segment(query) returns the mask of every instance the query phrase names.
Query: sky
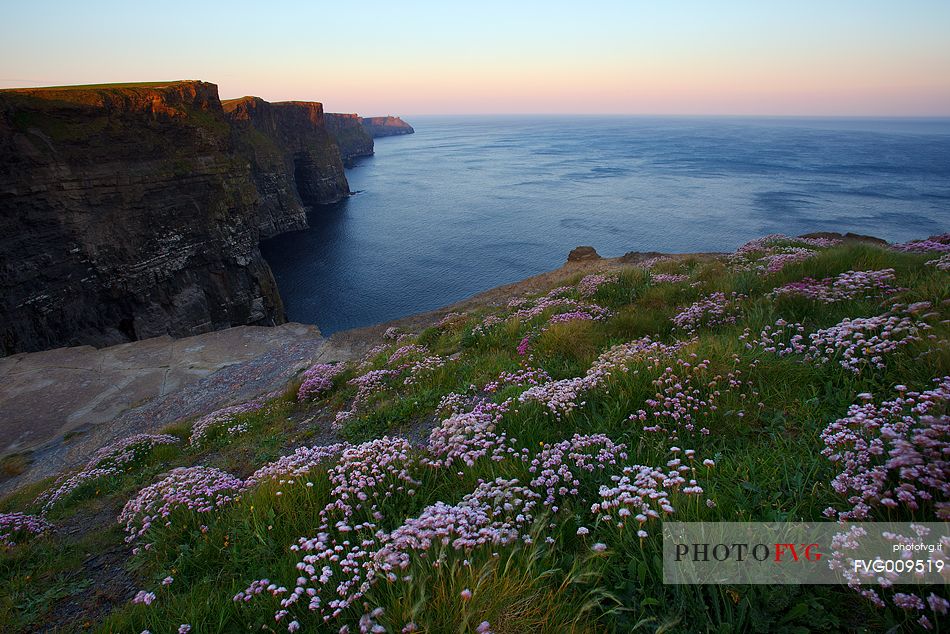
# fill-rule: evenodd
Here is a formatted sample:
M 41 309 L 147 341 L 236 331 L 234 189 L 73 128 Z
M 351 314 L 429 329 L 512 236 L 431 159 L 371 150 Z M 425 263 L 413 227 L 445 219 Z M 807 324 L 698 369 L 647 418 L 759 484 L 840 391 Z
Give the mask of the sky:
M 533 113 L 868 116 L 950 116 L 950 0 L 916 0 L 601 1 L 478 1 L 280 1 L 180 2 L 0 0 L 0 86 L 11 87 L 184 79 L 200 79 L 218 84 L 221 98 L 255 95 L 273 101 L 292 99 L 322 101 L 327 111 L 371 115 Z

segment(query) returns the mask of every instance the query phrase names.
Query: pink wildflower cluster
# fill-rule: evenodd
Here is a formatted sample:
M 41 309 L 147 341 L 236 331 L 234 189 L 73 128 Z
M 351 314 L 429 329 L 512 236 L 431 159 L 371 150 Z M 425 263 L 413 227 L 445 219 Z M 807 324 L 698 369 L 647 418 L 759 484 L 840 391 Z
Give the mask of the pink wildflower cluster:
M 680 283 L 688 281 L 690 276 L 687 274 L 677 274 L 655 273 L 651 275 L 651 281 L 656 284 L 665 283 Z
M 891 284 L 895 279 L 893 268 L 884 270 L 849 271 L 834 278 L 825 278 L 821 280 L 806 278 L 798 282 L 787 284 L 774 290 L 771 296 L 796 295 L 825 303 L 831 303 L 840 301 L 881 297 L 901 290 Z
M 496 427 L 510 406 L 511 400 L 498 404 L 487 401 L 480 402 L 469 412 L 456 414 L 446 419 L 430 433 L 428 449 L 433 458 L 426 459 L 428 465 L 449 467 L 457 461 L 471 467 L 479 459 L 486 456 L 495 461 L 503 460 L 506 455 L 516 453 L 505 433 L 496 434 Z
M 549 319 L 548 324 L 551 325 L 573 321 L 581 320 L 590 321 L 598 318 L 585 311 L 571 311 L 573 312 L 562 313 L 554 315 Z
M 582 298 L 590 298 L 594 296 L 602 285 L 616 282 L 618 278 L 617 274 L 599 273 L 594 273 L 585 276 L 577 285 L 578 293 Z
M 134 604 L 151 605 L 155 601 L 156 597 L 155 593 L 142 590 L 136 593 L 131 602 Z
M 439 355 L 427 355 L 405 364 L 404 368 L 406 375 L 403 379 L 403 385 L 409 385 L 416 384 L 426 375 L 446 365 L 447 360 Z
M 515 312 L 503 317 L 495 314 L 487 315 L 483 321 L 472 330 L 472 334 L 476 336 L 483 336 L 494 326 L 510 320 L 522 322 L 527 322 L 540 316 L 548 311 L 553 311 L 555 316 L 561 313 L 585 314 L 589 319 L 602 320 L 610 316 L 610 311 L 599 305 L 562 296 L 573 291 L 573 287 L 559 287 L 536 299 L 520 298 L 512 300 L 508 303 L 508 308 L 516 308 Z
M 192 446 L 198 446 L 207 439 L 211 433 L 225 427 L 226 435 L 231 436 L 247 432 L 247 423 L 237 421 L 240 416 L 258 411 L 264 408 L 268 401 L 280 393 L 270 393 L 248 402 L 220 409 L 200 418 L 194 423 L 189 441 Z
M 333 364 L 319 363 L 312 366 L 303 373 L 304 380 L 299 389 L 297 395 L 297 400 L 301 401 L 318 397 L 329 391 L 332 387 L 334 378 L 344 371 L 345 367 L 344 364 Z
M 530 538 L 527 534 L 521 535 L 520 531 L 533 522 L 532 512 L 538 504 L 538 494 L 515 480 L 498 479 L 489 482 L 481 481 L 474 491 L 468 494 L 455 506 L 439 502 L 423 510 L 417 518 L 410 519 L 381 540 L 383 545 L 373 559 L 380 572 L 394 581 L 399 572 L 407 569 L 410 564 L 410 552 L 424 553 L 435 546 L 447 546 L 456 551 L 467 551 L 486 546 L 500 546 L 512 543 L 519 539 Z
M 470 403 L 471 397 L 465 394 L 453 392 L 442 397 L 435 409 L 435 413 L 452 415 L 462 413 Z
M 842 531 L 832 538 L 829 567 L 839 572 L 851 588 L 879 608 L 887 607 L 886 597 L 897 607 L 908 612 L 917 617 L 917 623 L 925 630 L 931 630 L 935 627 L 930 617 L 939 622 L 950 611 L 950 601 L 931 592 L 925 600 L 915 593 L 893 592 L 893 586 L 897 575 L 893 573 L 873 571 L 866 573 L 856 566 L 854 554 L 861 546 L 862 541 L 869 536 L 868 529 L 861 525 L 845 525 Z M 880 537 L 890 542 L 895 546 L 902 545 L 911 547 L 931 535 L 931 530 L 924 525 L 911 523 L 912 534 L 908 536 L 887 532 L 881 532 Z M 950 550 L 950 537 L 940 535 L 939 542 L 942 548 L 931 553 L 930 560 L 942 560 L 947 563 L 946 551 Z M 878 585 L 879 589 L 862 587 L 862 584 Z M 879 539 L 875 535 L 875 543 Z
M 728 259 L 735 269 L 765 272 L 777 272 L 789 263 L 802 261 L 815 255 L 819 249 L 827 248 L 840 243 L 840 239 L 820 238 L 794 238 L 780 234 L 772 234 L 751 241 L 742 246 L 732 255 Z
M 537 402 L 542 404 L 552 413 L 559 418 L 586 404 L 582 399 L 584 394 L 604 384 L 617 372 L 627 372 L 631 363 L 636 360 L 654 364 L 658 364 L 660 360 L 674 354 L 682 344 L 667 345 L 652 341 L 648 337 L 615 346 L 601 354 L 584 376 L 547 382 L 530 388 L 519 396 L 519 402 Z
M 529 366 L 512 372 L 501 372 L 496 380 L 488 383 L 484 386 L 483 391 L 487 393 L 494 393 L 506 386 L 536 386 L 551 381 L 551 378 L 545 370 L 538 368 L 534 368 Z
M 498 479 L 491 482 L 480 481 L 479 486 L 454 506 L 440 502 L 425 508 L 416 518 L 410 518 L 390 533 L 374 531 L 375 525 L 368 523 L 347 527 L 340 537 L 332 535 L 325 525 L 314 538 L 301 538 L 290 550 L 305 553 L 296 566 L 299 574 L 293 591 L 264 579 L 255 581 L 234 597 L 234 602 L 245 603 L 266 592 L 278 599 L 280 608 L 274 615 L 277 623 L 287 618 L 297 603 L 304 601 L 308 611 L 317 615 L 327 622 L 340 616 L 345 610 L 357 604 L 381 577 L 392 583 L 410 579 L 405 575 L 415 556 L 425 559 L 433 549 L 444 548 L 465 552 L 484 546 L 497 547 L 512 543 L 522 537 L 521 530 L 533 522 L 531 512 L 537 503 L 537 495 L 514 480 Z M 288 625 L 288 631 L 296 631 L 300 624 L 295 620 Z M 442 559 L 438 556 L 432 564 L 437 567 Z
M 427 347 L 417 344 L 406 344 L 391 353 L 386 362 L 387 367 L 367 371 L 347 382 L 357 388 L 357 392 L 348 410 L 341 410 L 337 412 L 334 423 L 334 428 L 338 429 L 362 410 L 373 396 L 389 388 L 395 384 L 410 385 L 416 384 L 426 375 L 445 366 L 449 360 L 438 355 L 431 355 Z
M 32 538 L 52 529 L 52 525 L 41 517 L 17 512 L 11 513 L 0 513 L 0 548 L 7 549 L 13 548 L 16 544 Z
M 429 352 L 426 347 L 415 344 L 407 344 L 394 351 L 388 358 L 387 365 L 392 366 L 398 361 L 406 357 L 418 354 L 425 354 Z
M 180 442 L 179 438 L 165 434 L 135 434 L 99 449 L 82 469 L 75 473 L 62 476 L 55 481 L 53 485 L 39 496 L 35 502 L 43 504 L 42 510 L 44 514 L 79 488 L 101 479 L 117 476 L 128 471 L 143 460 L 156 446 L 176 444 Z
M 126 504 L 118 518 L 119 523 L 124 525 L 127 535 L 124 541 L 131 543 L 143 537 L 152 526 L 172 526 L 172 514 L 179 510 L 186 510 L 196 513 L 210 513 L 225 506 L 238 498 L 244 487 L 244 481 L 213 467 L 195 466 L 174 468 L 163 480 L 144 488 Z
M 740 337 L 748 349 L 758 348 L 782 356 L 801 354 L 805 360 L 820 364 L 835 362 L 857 375 L 867 368 L 884 369 L 886 356 L 899 348 L 920 340 L 923 332 L 932 329 L 928 323 L 904 315 L 889 313 L 867 318 L 845 319 L 834 326 L 809 334 L 806 339 L 804 326 L 796 322 L 790 323 L 780 319 L 776 321 L 774 327 L 766 325 L 756 338 L 751 338 L 747 328 Z
M 796 322 L 790 323 L 782 319 L 777 319 L 774 325 L 766 325 L 756 338 L 751 338 L 751 332 L 747 327 L 739 337 L 739 341 L 745 341 L 745 347 L 750 350 L 757 347 L 767 352 L 781 356 L 792 354 L 805 354 L 809 351 L 805 341 L 805 327 L 800 323 Z
M 932 236 L 928 239 L 916 240 L 904 243 L 890 245 L 892 249 L 905 252 L 929 252 L 950 253 L 950 232 L 938 235 Z
M 402 370 L 384 369 L 376 369 L 367 372 L 348 381 L 349 384 L 357 387 L 357 392 L 353 400 L 350 404 L 350 409 L 338 411 L 335 418 L 334 427 L 339 428 L 348 420 L 357 414 L 366 404 L 372 396 L 386 389 L 389 378 L 399 375 Z
M 862 395 L 863 402 L 850 407 L 847 415 L 828 426 L 821 435 L 825 446 L 821 453 L 843 469 L 831 483 L 836 492 L 847 497 L 848 509 L 841 511 L 829 508 L 825 513 L 843 520 L 865 520 L 876 508 L 893 509 L 903 508 L 913 514 L 924 510 L 924 517 L 935 515 L 942 520 L 950 520 L 950 416 L 950 377 L 942 377 L 934 389 L 920 393 L 909 391 L 903 386 L 897 386 L 899 394 L 895 399 L 874 405 L 869 394 Z
M 799 247 L 788 247 L 783 252 L 766 255 L 762 257 L 758 262 L 765 266 L 765 271 L 770 273 L 780 271 L 787 265 L 791 263 L 804 261 L 814 256 L 816 252 L 810 249 Z
M 708 376 L 709 360 L 695 361 L 699 358 L 693 353 L 688 361 L 678 357 L 672 366 L 668 366 L 652 383 L 658 389 L 654 397 L 645 401 L 647 408 L 630 415 L 629 420 L 644 423 L 643 431 L 665 434 L 669 440 L 678 440 L 681 431 L 706 435 L 711 433 L 706 426 L 696 428 L 700 422 L 718 411 L 718 402 L 722 394 L 720 386 L 732 393 L 738 393 L 743 402 L 750 396 L 754 398 L 758 396 L 758 392 L 750 387 L 742 377 L 742 371 L 737 368 L 724 375 Z M 735 414 L 741 418 L 746 414 L 742 409 Z M 733 356 L 733 361 L 738 365 L 738 357 Z
M 925 263 L 928 266 L 932 266 L 936 268 L 941 271 L 950 271 L 950 253 L 946 253 L 938 258 L 930 260 Z
M 583 488 L 607 481 L 611 468 L 626 460 L 625 448 L 602 435 L 586 436 L 575 435 L 572 439 L 544 447 L 529 465 L 534 478 L 527 486 L 514 479 L 480 480 L 476 488 L 455 505 L 437 501 L 389 532 L 377 527 L 384 518 L 375 503 L 394 493 L 413 495 L 416 484 L 411 474 L 414 462 L 407 441 L 386 438 L 343 450 L 339 463 L 330 469 L 331 501 L 320 513 L 322 522 L 312 537 L 300 537 L 290 550 L 300 554 L 295 583 L 284 586 L 267 579 L 256 580 L 233 597 L 236 603 L 246 603 L 261 595 L 271 596 L 279 604 L 273 618 L 294 633 L 301 628 L 299 617 L 308 612 L 328 623 L 362 602 L 371 588 L 383 578 L 390 584 L 411 581 L 413 565 L 441 568 L 451 556 L 468 557 L 476 549 L 497 549 L 517 543 L 532 543 L 539 508 L 557 515 L 559 503 L 579 497 L 581 505 L 586 505 Z M 683 475 L 683 469 L 671 466 L 671 471 L 653 485 L 654 496 L 642 491 L 642 499 L 651 501 L 659 508 L 669 506 L 667 489 L 698 493 L 702 490 Z M 616 495 L 602 491 L 603 514 L 615 509 L 621 517 L 632 504 L 623 493 L 631 482 L 644 489 L 648 483 L 628 470 L 612 480 L 618 483 Z M 487 403 L 480 414 L 468 418 L 476 427 L 486 420 L 498 422 L 496 414 Z M 417 464 L 440 468 L 439 462 L 425 458 Z M 471 589 L 461 592 L 462 601 L 471 599 Z M 486 623 L 479 631 L 490 631 Z
M 701 495 L 703 490 L 694 478 L 695 467 L 682 461 L 678 456 L 681 450 L 675 446 L 670 450 L 677 456 L 667 463 L 669 471 L 665 472 L 658 468 L 636 465 L 624 467 L 621 475 L 612 477 L 614 486 L 600 486 L 599 500 L 590 507 L 597 521 L 614 525 L 617 529 L 623 529 L 631 517 L 636 522 L 637 534 L 641 539 L 647 537 L 646 524 L 661 517 L 661 513 L 668 515 L 675 512 L 669 496 L 677 492 L 689 495 Z M 684 455 L 691 464 L 696 458 L 694 450 L 685 450 Z M 708 468 L 715 465 L 710 459 L 702 463 Z
M 736 323 L 738 316 L 738 304 L 745 296 L 734 293 L 727 295 L 721 292 L 715 292 L 701 300 L 695 302 L 674 316 L 672 320 L 676 327 L 688 333 L 693 333 L 701 327 L 714 327 L 720 325 Z
M 614 443 L 604 434 L 586 435 L 575 434 L 572 438 L 552 445 L 545 444 L 529 465 L 529 472 L 535 475 L 530 485 L 533 490 L 544 495 L 543 504 L 556 514 L 558 510 L 557 502 L 566 496 L 575 497 L 579 494 L 580 479 L 586 473 L 604 470 L 626 459 L 625 445 Z
M 454 312 L 450 312 L 443 316 L 436 325 L 437 328 L 447 328 L 456 324 L 464 320 L 468 316 L 464 313 Z
M 645 269 L 650 269 L 659 264 L 665 262 L 671 261 L 671 258 L 667 256 L 657 256 L 642 261 L 637 264 L 638 267 Z
M 821 363 L 826 363 L 835 360 L 844 368 L 858 375 L 865 367 L 883 369 L 885 356 L 901 347 L 920 340 L 920 334 L 931 327 L 924 322 L 915 320 L 907 316 L 887 314 L 866 318 L 845 319 L 830 328 L 819 330 L 809 335 L 810 345 L 806 358 Z
M 339 514 L 342 518 L 337 527 L 343 526 L 357 514 L 369 514 L 375 522 L 383 518 L 377 504 L 400 492 L 411 496 L 415 494 L 415 488 L 419 483 L 411 473 L 419 461 L 413 456 L 410 442 L 403 438 L 384 437 L 355 446 L 346 446 L 341 453 L 338 463 L 329 469 L 328 474 L 331 487 L 330 496 L 332 500 L 321 512 L 321 517 L 327 518 L 332 514 Z
M 245 487 L 250 488 L 267 481 L 275 482 L 278 486 L 295 484 L 296 481 L 304 479 L 314 471 L 320 468 L 325 468 L 332 462 L 336 460 L 349 445 L 345 443 L 335 443 L 330 445 L 297 448 L 292 454 L 284 456 L 273 462 L 266 464 L 253 473 L 245 482 Z

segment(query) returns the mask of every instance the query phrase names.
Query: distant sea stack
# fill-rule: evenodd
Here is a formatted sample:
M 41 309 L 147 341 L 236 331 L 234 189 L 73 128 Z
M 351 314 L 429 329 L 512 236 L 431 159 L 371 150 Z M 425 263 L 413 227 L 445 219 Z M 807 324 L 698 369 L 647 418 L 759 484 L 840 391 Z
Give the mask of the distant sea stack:
M 0 353 L 5 354 L 79 344 L 106 345 L 160 335 L 185 336 L 236 325 L 282 323 L 286 318 L 271 271 L 258 250 L 261 238 L 307 226 L 306 206 L 336 201 L 350 193 L 340 154 L 328 131 L 321 104 L 313 102 L 270 103 L 251 97 L 221 103 L 216 85 L 196 80 L 165 83 L 85 86 L 0 91 Z
M 399 117 L 388 116 L 382 117 L 367 117 L 362 119 L 362 124 L 373 138 L 377 138 L 396 135 L 413 134 L 414 130 L 411 126 Z

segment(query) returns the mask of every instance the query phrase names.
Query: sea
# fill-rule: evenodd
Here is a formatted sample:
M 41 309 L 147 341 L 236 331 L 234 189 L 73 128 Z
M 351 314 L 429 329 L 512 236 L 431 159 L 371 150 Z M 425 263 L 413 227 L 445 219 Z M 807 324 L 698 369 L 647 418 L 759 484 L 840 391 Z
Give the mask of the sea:
M 607 258 L 631 251 L 688 252 L 729 252 L 751 239 L 773 233 L 793 235 L 817 231 L 851 231 L 899 242 L 950 231 L 950 119 L 900 119 L 566 116 L 406 116 L 416 134 L 376 139 L 374 156 L 361 159 L 346 173 L 353 195 L 342 202 L 311 209 L 308 230 L 284 234 L 262 244 L 263 253 L 274 272 L 290 320 L 317 325 L 325 334 L 386 321 L 450 304 L 484 290 L 561 266 L 572 248 L 587 244 Z

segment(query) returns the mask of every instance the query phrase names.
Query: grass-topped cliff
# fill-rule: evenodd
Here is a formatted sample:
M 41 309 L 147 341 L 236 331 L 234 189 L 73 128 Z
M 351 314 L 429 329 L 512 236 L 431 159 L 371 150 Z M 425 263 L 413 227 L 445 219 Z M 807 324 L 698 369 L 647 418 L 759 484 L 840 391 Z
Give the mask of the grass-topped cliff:
M 417 333 L 389 330 L 359 362 L 314 366 L 284 391 L 173 426 L 162 435 L 136 436 L 104 448 L 81 470 L 22 490 L 3 501 L 4 552 L 0 557 L 0 618 L 6 632 L 54 628 L 125 632 L 344 631 L 430 632 L 739 631 L 875 631 L 940 627 L 948 608 L 944 587 L 878 591 L 877 603 L 844 586 L 663 586 L 660 527 L 662 520 L 759 521 L 858 519 L 947 520 L 950 382 L 950 237 L 895 247 L 834 239 L 769 236 L 726 256 L 674 256 L 633 263 L 598 261 L 554 286 L 500 305 L 447 314 Z M 881 474 L 869 488 L 865 475 Z
M 280 323 L 285 316 L 271 271 L 259 252 L 259 239 L 307 226 L 305 207 L 338 200 L 350 194 L 339 152 L 324 124 L 321 104 L 313 102 L 272 104 L 251 97 L 259 116 L 240 116 L 249 110 L 222 106 L 216 85 L 199 81 L 56 87 L 0 91 L 0 303 L 0 355 L 80 344 L 105 345 L 169 334 L 181 337 L 235 325 Z

